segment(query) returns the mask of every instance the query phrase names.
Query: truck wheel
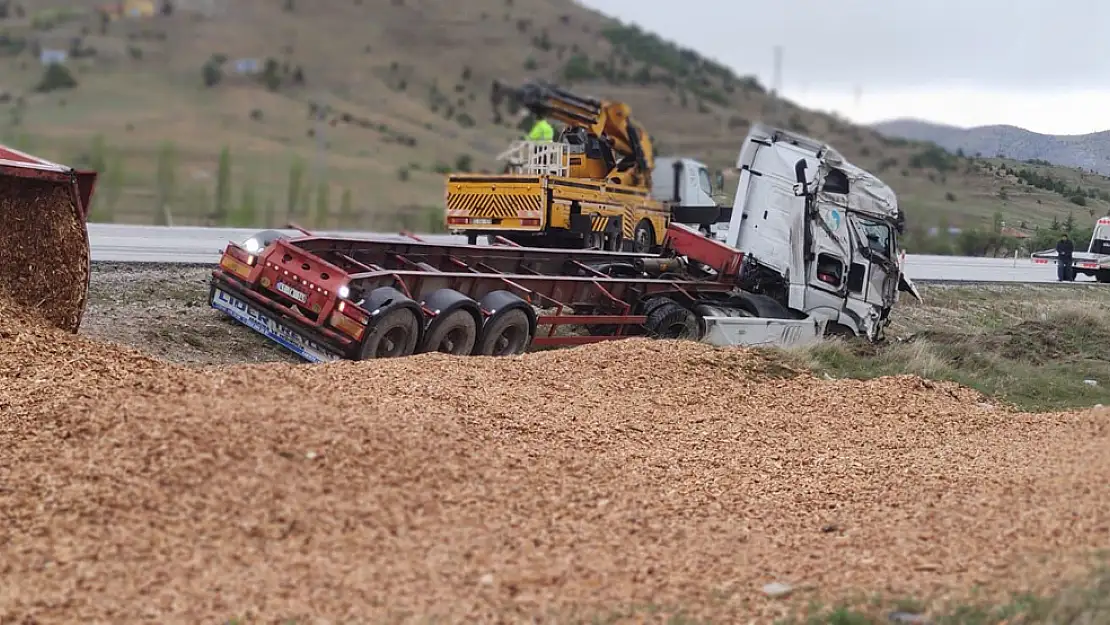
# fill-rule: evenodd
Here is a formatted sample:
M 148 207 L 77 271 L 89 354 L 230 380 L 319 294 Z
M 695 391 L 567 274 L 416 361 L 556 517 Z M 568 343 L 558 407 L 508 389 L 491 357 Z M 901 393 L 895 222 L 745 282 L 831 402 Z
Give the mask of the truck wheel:
M 477 325 L 473 316 L 468 310 L 456 310 L 441 318 L 435 319 L 430 332 L 426 335 L 419 351 L 422 353 L 437 352 L 455 355 L 469 355 L 473 349 L 477 336 Z
M 643 326 L 650 337 L 660 339 L 675 339 L 696 340 L 700 339 L 700 335 L 698 320 L 694 313 L 673 300 L 664 302 L 652 308 L 648 314 Z
M 1106 270 L 1099 270 L 1095 275 L 1096 280 L 1100 283 L 1106 283 L 1110 282 L 1110 271 Z
M 401 307 L 386 313 L 373 327 L 364 339 L 360 353 L 360 360 L 379 358 L 404 357 L 412 354 L 416 348 L 420 326 L 418 318 L 412 310 L 406 307 Z
M 624 240 L 622 234 L 618 232 L 616 233 L 612 233 L 605 235 L 605 244 L 604 249 L 607 251 L 611 251 L 618 252 L 622 250 L 624 246 Z
M 584 239 L 584 244 L 585 248 L 590 249 L 601 250 L 605 248 L 605 235 L 601 232 L 593 232 L 586 235 Z
M 650 221 L 645 219 L 640 221 L 635 228 L 632 243 L 632 251 L 638 253 L 650 253 L 655 244 L 653 228 Z
M 503 356 L 522 354 L 530 343 L 530 323 L 527 315 L 522 310 L 514 309 L 503 313 L 492 320 L 483 331 L 482 335 L 474 349 L 474 355 Z

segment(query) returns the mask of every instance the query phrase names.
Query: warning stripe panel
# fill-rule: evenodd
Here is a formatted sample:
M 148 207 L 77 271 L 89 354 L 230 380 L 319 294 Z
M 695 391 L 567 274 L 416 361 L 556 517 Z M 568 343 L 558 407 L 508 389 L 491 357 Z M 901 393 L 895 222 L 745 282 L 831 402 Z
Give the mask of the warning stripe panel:
M 489 218 L 503 218 L 520 217 L 527 218 L 542 212 L 542 196 L 532 194 L 524 195 L 496 194 L 450 194 L 447 199 L 447 211 L 460 211 L 455 214 L 467 214 L 474 217 Z
M 603 216 L 598 216 L 594 215 L 596 216 L 592 216 L 591 227 L 592 231 L 597 232 L 603 232 L 607 228 L 609 221 L 609 217 Z

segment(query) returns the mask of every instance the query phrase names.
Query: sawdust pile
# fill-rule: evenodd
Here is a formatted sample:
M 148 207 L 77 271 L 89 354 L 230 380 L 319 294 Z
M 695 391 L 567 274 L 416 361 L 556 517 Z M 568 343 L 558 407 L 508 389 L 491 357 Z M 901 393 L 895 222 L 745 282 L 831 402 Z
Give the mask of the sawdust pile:
M 88 242 L 85 224 L 81 221 L 69 187 L 59 183 L 0 175 L 0 294 L 5 294 L 27 310 L 34 310 L 51 323 L 64 330 L 75 332 L 79 327 L 86 298 L 90 272 Z
M 979 584 L 996 591 L 1043 588 L 1082 570 L 1087 549 L 1106 546 L 1110 521 L 1110 435 L 1105 414 L 1014 414 L 983 404 L 974 392 L 908 377 L 869 382 L 819 380 L 784 370 L 752 354 L 692 344 L 632 340 L 508 359 L 462 359 L 439 356 L 312 367 L 281 364 L 199 369 L 173 366 L 42 327 L 6 324 L 0 364 L 0 622 L 223 622 L 236 616 L 264 622 L 401 621 L 439 615 L 455 623 L 607 617 L 650 604 L 724 622 L 766 622 L 792 601 L 843 596 L 847 592 L 943 597 Z M 793 585 L 792 598 L 770 600 L 760 589 L 771 581 Z

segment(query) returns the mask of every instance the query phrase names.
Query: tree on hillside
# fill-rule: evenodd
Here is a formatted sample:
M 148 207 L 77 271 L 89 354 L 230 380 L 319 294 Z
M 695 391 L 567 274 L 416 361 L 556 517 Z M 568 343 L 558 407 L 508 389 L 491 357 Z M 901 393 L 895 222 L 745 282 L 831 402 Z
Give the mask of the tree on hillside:
M 174 145 L 169 142 L 164 142 L 161 147 L 158 155 L 156 181 L 158 204 L 156 208 L 155 219 L 155 225 L 172 225 L 171 207 L 176 191 L 176 155 Z
M 350 188 L 345 188 L 342 193 L 339 211 L 339 226 L 342 228 L 353 226 L 353 202 Z
M 316 213 L 314 221 L 317 228 L 325 228 L 330 211 L 330 188 L 326 181 L 318 182 L 317 191 Z
M 230 148 L 226 146 L 221 149 L 218 167 L 216 191 L 213 216 L 218 224 L 226 223 L 230 212 L 232 192 L 231 183 L 231 161 Z
M 291 164 L 288 177 L 287 200 L 287 217 L 291 219 L 297 215 L 298 204 L 301 198 L 305 167 L 303 162 L 299 157 L 295 157 Z
M 34 90 L 41 93 L 45 93 L 63 89 L 71 89 L 77 87 L 78 83 L 68 68 L 59 63 L 50 63 L 46 68 L 39 82 Z

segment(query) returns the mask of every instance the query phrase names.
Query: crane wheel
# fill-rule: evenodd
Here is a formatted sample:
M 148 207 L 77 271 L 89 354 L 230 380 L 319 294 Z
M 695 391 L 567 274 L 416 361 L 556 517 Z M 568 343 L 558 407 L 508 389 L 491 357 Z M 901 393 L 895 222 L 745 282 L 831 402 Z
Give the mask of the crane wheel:
M 650 221 L 644 219 L 639 222 L 634 230 L 633 239 L 631 243 L 631 251 L 637 253 L 650 253 L 655 246 L 654 235 L 654 230 Z
M 693 312 L 672 300 L 664 298 L 666 300 L 651 307 L 643 326 L 649 336 L 658 339 L 700 340 L 701 334 L 697 317 Z
M 431 352 L 437 352 L 455 355 L 469 355 L 473 349 L 477 338 L 477 324 L 474 316 L 470 311 L 463 309 L 457 309 L 442 317 L 438 317 L 433 320 L 420 348 L 420 353 Z
M 389 311 L 373 325 L 368 335 L 364 338 L 360 352 L 360 359 L 404 357 L 413 354 L 420 336 L 420 321 L 415 313 L 406 305 Z
M 484 328 L 481 336 L 474 348 L 474 355 L 497 356 L 505 356 L 521 354 L 526 350 L 531 341 L 531 326 L 528 316 L 522 309 L 509 309 L 489 320 Z

